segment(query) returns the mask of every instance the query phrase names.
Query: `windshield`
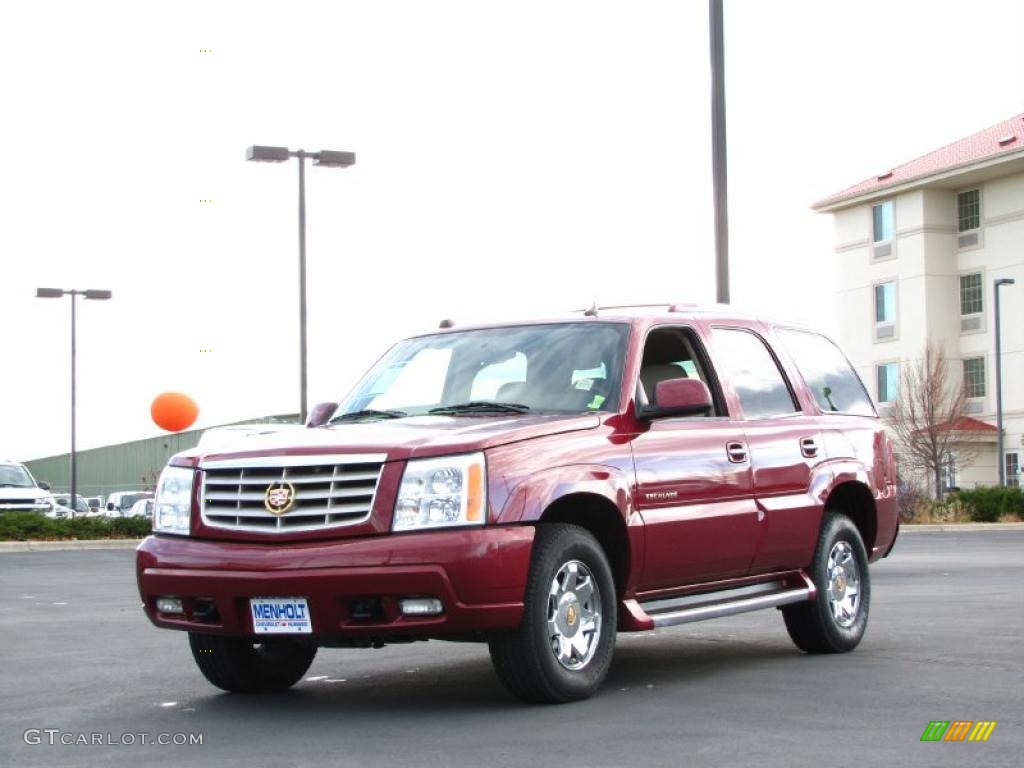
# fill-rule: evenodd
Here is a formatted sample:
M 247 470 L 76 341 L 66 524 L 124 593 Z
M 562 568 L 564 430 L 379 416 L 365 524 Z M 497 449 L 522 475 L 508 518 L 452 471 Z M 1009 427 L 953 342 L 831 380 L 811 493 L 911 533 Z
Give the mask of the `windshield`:
M 25 468 L 17 465 L 0 465 L 0 487 L 19 487 L 30 488 L 35 487 L 35 483 Z
M 138 500 L 152 498 L 153 493 L 148 492 L 141 492 L 137 493 L 132 493 L 124 494 L 120 497 L 120 501 L 118 505 L 121 509 L 130 509 Z
M 78 494 L 75 509 L 77 511 L 85 512 L 89 511 L 89 505 L 85 498 Z M 70 494 L 54 494 L 54 498 L 61 506 L 69 507 L 71 498 Z
M 397 344 L 376 364 L 339 408 L 335 415 L 368 411 L 401 416 L 426 414 L 433 409 L 471 404 L 480 412 L 479 403 L 501 403 L 525 406 L 529 411 L 608 411 L 616 408 L 628 326 L 620 323 L 587 322 L 506 327 L 441 334 L 410 339 Z

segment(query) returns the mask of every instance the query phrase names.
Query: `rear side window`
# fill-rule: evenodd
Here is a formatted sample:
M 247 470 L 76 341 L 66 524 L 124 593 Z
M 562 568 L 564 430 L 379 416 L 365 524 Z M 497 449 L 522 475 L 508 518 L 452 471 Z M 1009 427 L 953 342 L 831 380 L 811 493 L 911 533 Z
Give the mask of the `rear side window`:
M 745 418 L 757 419 L 790 414 L 799 410 L 785 379 L 774 358 L 762 339 L 756 335 L 746 330 L 716 328 L 713 332 L 715 350 L 722 376 L 731 382 L 739 397 Z
M 822 411 L 874 416 L 875 412 L 867 392 L 858 376 L 844 355 L 832 341 L 819 334 L 783 328 L 778 334 Z

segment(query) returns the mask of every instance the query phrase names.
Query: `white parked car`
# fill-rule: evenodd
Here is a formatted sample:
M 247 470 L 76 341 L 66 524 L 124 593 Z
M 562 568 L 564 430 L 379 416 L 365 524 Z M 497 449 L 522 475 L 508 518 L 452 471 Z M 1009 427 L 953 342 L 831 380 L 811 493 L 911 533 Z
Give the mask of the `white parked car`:
M 150 498 L 145 498 L 137 501 L 124 516 L 127 517 L 152 517 L 153 509 L 154 499 Z
M 0 460 L 0 513 L 8 511 L 29 511 L 46 514 L 54 508 L 53 496 L 49 491 L 50 486 L 44 482 L 37 482 L 24 464 L 10 460 Z
M 54 510 L 58 517 L 81 517 L 94 516 L 89 505 L 87 500 L 79 494 L 73 509 L 71 505 L 71 497 L 70 493 L 57 493 L 53 495 L 55 506 Z M 67 512 L 73 513 L 68 516 Z
M 104 514 L 108 517 L 126 517 L 133 506 L 140 500 L 153 498 L 153 493 L 144 491 L 124 491 L 112 493 L 108 496 Z

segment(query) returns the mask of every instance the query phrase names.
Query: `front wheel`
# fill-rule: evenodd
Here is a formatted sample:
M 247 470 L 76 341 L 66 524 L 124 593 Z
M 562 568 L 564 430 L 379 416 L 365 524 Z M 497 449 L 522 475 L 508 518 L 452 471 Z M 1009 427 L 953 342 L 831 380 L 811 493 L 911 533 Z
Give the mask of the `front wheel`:
M 849 518 L 841 514 L 832 514 L 824 519 L 809 574 L 817 589 L 816 599 L 812 602 L 792 604 L 782 609 L 787 630 L 794 643 L 802 650 L 809 653 L 835 653 L 853 650 L 860 642 L 866 629 L 870 600 L 870 582 L 867 553 L 858 530 Z
M 214 685 L 229 692 L 250 693 L 276 692 L 286 690 L 302 679 L 314 659 L 317 649 L 313 646 L 306 646 L 290 640 L 272 639 L 257 643 L 249 639 L 217 636 L 190 632 L 189 639 L 193 657 L 202 674 Z
M 593 694 L 604 680 L 611 662 L 616 632 L 616 596 L 611 570 L 601 547 L 591 534 L 579 526 L 563 524 L 543 524 L 538 527 L 526 590 L 523 619 L 519 629 L 493 637 L 488 645 L 493 664 L 501 681 L 513 695 L 530 702 L 560 703 L 587 698 Z

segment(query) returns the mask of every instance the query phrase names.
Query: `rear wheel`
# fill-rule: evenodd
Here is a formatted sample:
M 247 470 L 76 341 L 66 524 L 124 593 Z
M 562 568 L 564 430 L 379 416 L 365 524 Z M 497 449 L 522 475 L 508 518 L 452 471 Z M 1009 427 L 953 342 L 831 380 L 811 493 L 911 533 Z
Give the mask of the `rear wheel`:
M 616 632 L 616 601 L 614 584 L 606 556 L 598 543 L 590 533 L 576 525 L 553 524 L 538 526 L 526 591 L 523 619 L 519 629 L 493 637 L 488 645 L 496 672 L 504 685 L 515 696 L 531 702 L 559 703 L 586 698 L 593 694 L 604 680 L 611 662 Z
M 783 608 L 783 614 L 788 634 L 798 647 L 808 653 L 835 653 L 853 650 L 860 642 L 866 629 L 870 600 L 870 582 L 867 553 L 858 530 L 849 518 L 841 514 L 831 514 L 824 520 L 809 574 L 818 590 L 814 602 L 797 603 Z
M 190 646 L 196 663 L 203 675 L 214 685 L 227 691 L 245 693 L 257 693 L 281 691 L 288 689 L 303 677 L 315 657 L 316 647 L 303 645 L 290 640 L 276 639 L 256 643 L 249 639 L 217 636 L 197 633 L 189 633 Z

